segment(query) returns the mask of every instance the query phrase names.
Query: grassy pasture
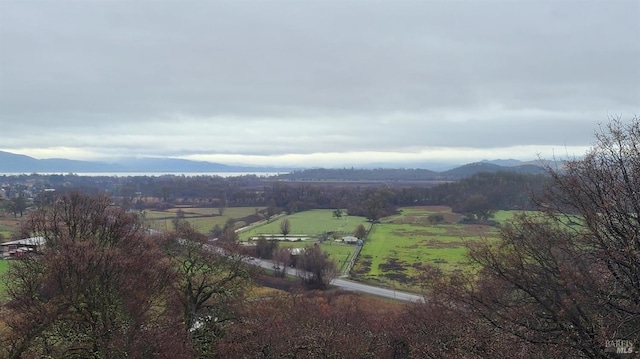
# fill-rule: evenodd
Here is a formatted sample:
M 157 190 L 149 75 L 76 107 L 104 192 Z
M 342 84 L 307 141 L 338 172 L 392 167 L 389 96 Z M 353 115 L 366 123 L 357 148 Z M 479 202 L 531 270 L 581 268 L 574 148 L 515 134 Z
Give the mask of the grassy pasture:
M 356 247 L 353 245 L 345 244 L 328 240 L 319 244 L 323 252 L 329 253 L 329 258 L 334 261 L 340 270 L 345 263 L 352 258 L 354 251 Z M 309 241 L 289 242 L 281 241 L 278 245 L 282 248 L 303 248 L 314 245 L 314 241 Z
M 290 221 L 291 235 L 300 234 L 304 234 L 312 236 L 320 235 L 326 232 L 339 232 L 349 236 L 359 224 L 363 224 L 368 227 L 368 223 L 364 217 L 352 216 L 344 216 L 341 218 L 334 218 L 332 214 L 332 210 L 320 209 L 300 212 L 273 220 L 269 223 L 265 223 L 251 227 L 240 234 L 240 238 L 243 240 L 263 234 L 271 234 L 280 235 L 280 224 L 282 219 L 286 218 Z
M 515 216 L 519 214 L 526 214 L 529 216 L 534 216 L 541 212 L 535 211 L 529 211 L 509 210 L 500 210 L 495 212 L 493 217 L 492 219 L 499 222 L 499 223 L 503 225 L 514 219 Z
M 0 233 L 3 237 L 4 235 L 5 240 L 9 240 L 13 234 L 15 230 L 19 227 L 20 218 L 16 219 L 17 218 L 10 217 L 0 218 Z
M 351 260 L 354 253 L 356 247 L 353 245 L 346 244 L 334 242 L 330 240 L 322 243 L 320 245 L 323 251 L 329 254 L 329 258 L 335 262 L 339 271 L 342 271 L 347 261 Z
M 509 221 L 513 220 L 516 215 L 525 213 L 527 216 L 542 220 L 545 220 L 543 213 L 538 211 L 518 211 L 514 210 L 512 211 L 497 211 L 494 215 L 493 219 L 499 222 L 503 225 L 507 224 Z M 583 220 L 580 216 L 574 215 L 568 215 L 565 217 L 560 217 L 560 224 L 563 225 L 574 226 L 572 225 L 584 224 Z
M 216 225 L 223 226 L 230 219 L 237 220 L 255 214 L 257 207 L 229 207 L 224 210 L 223 216 L 220 216 L 217 208 L 173 208 L 163 211 L 147 210 L 145 213 L 147 224 L 153 229 L 161 231 L 170 230 L 174 230 L 172 221 L 176 218 L 178 210 L 182 210 L 184 215 L 184 219 L 190 222 L 194 227 L 198 231 L 205 234 L 211 231 Z M 246 224 L 242 221 L 238 221 L 235 225 L 239 227 Z M 258 210 L 264 209 L 257 206 Z
M 351 235 L 352 233 L 359 224 L 363 224 L 368 228 L 369 224 L 364 217 L 352 216 L 344 216 L 340 218 L 334 218 L 332 210 L 317 209 L 280 217 L 273 220 L 269 223 L 264 223 L 253 226 L 240 233 L 240 238 L 244 240 L 261 235 L 280 234 L 280 223 L 285 218 L 289 219 L 291 230 L 290 235 L 303 234 L 310 236 L 309 240 L 293 242 L 283 241 L 279 242 L 279 247 L 296 248 L 302 248 L 313 245 L 317 240 L 314 239 L 326 232 L 338 232 L 344 235 Z M 335 261 L 340 271 L 344 264 L 352 258 L 356 246 L 339 243 L 330 239 L 319 244 L 324 252 L 329 253 L 329 258 Z
M 9 268 L 10 262 L 12 261 L 8 260 L 4 260 L 0 259 L 0 302 L 2 302 L 2 297 L 4 293 L 5 289 L 5 285 L 4 278 L 3 279 L 4 274 Z
M 353 271 L 355 276 L 366 281 L 374 281 L 409 288 L 417 285 L 421 271 L 427 265 L 433 265 L 446 271 L 465 270 L 467 267 L 465 255 L 466 253 L 465 242 L 477 240 L 482 237 L 491 238 L 498 238 L 498 229 L 489 226 L 479 225 L 465 225 L 456 223 L 460 216 L 451 212 L 449 207 L 415 207 L 413 208 L 403 208 L 401 214 L 382 219 L 380 223 L 375 225 L 362 250 Z M 429 223 L 428 216 L 435 213 L 442 214 L 445 219 L 445 223 L 434 225 Z M 505 219 L 509 216 L 504 214 Z
M 0 260 L 0 275 L 1 275 L 8 270 L 10 262 L 9 260 Z

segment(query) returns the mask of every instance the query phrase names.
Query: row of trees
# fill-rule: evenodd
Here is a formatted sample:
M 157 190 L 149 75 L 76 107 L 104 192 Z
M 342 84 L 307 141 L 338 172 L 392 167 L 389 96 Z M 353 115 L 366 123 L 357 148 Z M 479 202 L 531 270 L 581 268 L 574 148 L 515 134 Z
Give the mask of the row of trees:
M 26 196 L 21 194 L 14 197 L 0 202 L 3 206 L 5 210 L 13 214 L 14 217 L 23 216 L 25 212 L 28 207 L 28 202 Z
M 362 215 L 374 221 L 383 216 L 393 213 L 398 206 L 419 205 L 446 205 L 460 208 L 471 196 L 482 196 L 491 210 L 522 208 L 531 208 L 533 204 L 530 199 L 531 193 L 538 193 L 549 178 L 544 175 L 530 175 L 504 172 L 478 174 L 458 181 L 436 185 L 426 182 L 422 184 L 380 183 L 358 186 L 335 184 L 327 185 L 284 182 L 250 176 L 225 178 L 206 176 L 187 177 L 183 176 L 137 177 L 122 178 L 66 176 L 22 176 L 11 179 L 37 182 L 39 188 L 54 188 L 59 194 L 75 189 L 81 189 L 86 193 L 110 193 L 117 202 L 127 208 L 166 208 L 178 203 L 187 203 L 215 208 L 222 214 L 227 206 L 243 206 L 266 207 L 268 212 L 264 215 L 269 218 L 281 210 L 292 213 L 313 208 L 322 208 L 326 209 L 345 208 L 353 215 Z M 38 202 L 39 194 L 33 200 Z

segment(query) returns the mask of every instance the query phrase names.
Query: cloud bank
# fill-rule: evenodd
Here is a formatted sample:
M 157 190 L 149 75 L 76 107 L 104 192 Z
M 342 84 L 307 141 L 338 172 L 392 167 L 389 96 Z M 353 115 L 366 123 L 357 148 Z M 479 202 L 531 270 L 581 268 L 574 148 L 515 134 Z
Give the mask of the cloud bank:
M 195 1 L 191 2 L 105 1 L 85 2 L 55 1 L 0 1 L 0 149 L 44 158 L 55 157 L 94 159 L 128 156 L 164 156 L 237 163 L 287 165 L 349 165 L 380 162 L 416 162 L 428 160 L 466 161 L 487 158 L 531 158 L 556 154 L 580 155 L 592 143 L 594 130 L 610 116 L 630 117 L 640 112 L 640 4 L 636 1 L 569 1 L 539 2 L 491 1 L 348 1 Z

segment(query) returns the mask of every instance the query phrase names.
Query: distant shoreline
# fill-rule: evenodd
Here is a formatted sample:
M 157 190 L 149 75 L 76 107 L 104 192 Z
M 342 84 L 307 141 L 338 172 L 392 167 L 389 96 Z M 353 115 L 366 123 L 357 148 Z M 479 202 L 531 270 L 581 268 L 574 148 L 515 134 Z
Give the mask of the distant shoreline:
M 260 172 L 258 171 L 248 172 L 171 172 L 157 171 L 159 172 L 65 172 L 34 172 L 30 173 L 22 172 L 12 172 L 0 173 L 0 176 L 18 176 L 39 175 L 43 176 L 54 175 L 70 175 L 86 177 L 150 177 L 173 176 L 179 176 L 192 177 L 203 176 L 234 177 L 253 175 L 260 177 L 269 177 L 290 173 L 286 171 L 276 172 Z

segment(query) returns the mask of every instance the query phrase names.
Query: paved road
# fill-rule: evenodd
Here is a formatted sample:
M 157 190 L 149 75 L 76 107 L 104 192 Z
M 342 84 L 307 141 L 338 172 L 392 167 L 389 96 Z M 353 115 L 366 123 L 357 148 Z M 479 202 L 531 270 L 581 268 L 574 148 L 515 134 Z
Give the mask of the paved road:
M 330 285 L 346 290 L 351 291 L 360 292 L 401 301 L 412 302 L 417 302 L 424 301 L 424 297 L 420 295 L 383 288 L 364 284 L 357 282 L 339 278 L 330 281 Z M 272 261 L 262 260 L 256 258 L 256 259 L 247 260 L 247 262 L 268 269 L 273 269 L 273 265 Z M 287 268 L 286 270 L 287 274 L 297 276 L 302 274 L 294 268 Z
M 364 284 L 344 279 L 337 278 L 332 280 L 330 284 L 343 289 L 351 291 L 355 291 L 398 300 L 410 302 L 420 302 L 424 301 L 424 297 L 420 295 L 383 288 Z

